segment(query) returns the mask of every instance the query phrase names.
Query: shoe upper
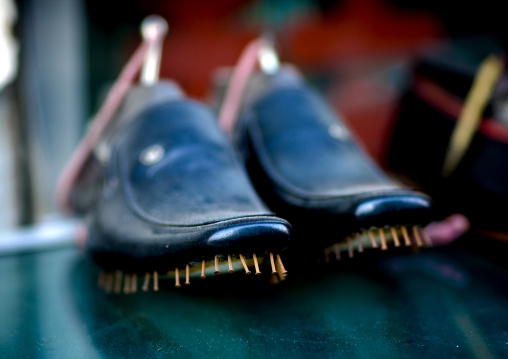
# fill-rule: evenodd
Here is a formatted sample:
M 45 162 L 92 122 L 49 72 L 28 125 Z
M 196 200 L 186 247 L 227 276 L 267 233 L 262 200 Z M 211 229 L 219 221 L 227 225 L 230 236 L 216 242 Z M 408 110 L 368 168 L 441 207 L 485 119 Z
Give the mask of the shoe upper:
M 336 115 L 316 93 L 308 88 L 301 79 L 283 73 L 272 76 L 262 75 L 265 91 L 250 97 L 244 105 L 237 127 L 237 137 L 244 154 L 249 172 L 258 192 L 265 201 L 276 213 L 309 230 L 320 226 L 346 233 L 364 228 L 394 224 L 405 224 L 417 220 L 424 223 L 428 221 L 431 202 L 429 196 L 407 189 L 389 177 L 368 157 L 341 118 Z
M 192 260 L 208 259 L 218 254 L 264 252 L 268 250 L 279 250 L 286 247 L 289 239 L 290 224 L 274 215 L 261 201 L 254 190 L 236 152 L 226 136 L 221 132 L 211 111 L 203 105 L 179 96 L 171 97 L 137 111 L 129 110 L 129 117 L 117 119 L 117 124 L 101 145 L 101 158 L 96 165 L 100 170 L 88 187 L 96 188 L 95 200 L 85 208 L 88 224 L 88 234 L 87 247 L 94 257 L 102 263 L 119 265 L 123 262 L 138 266 L 158 266 L 165 262 L 185 263 Z

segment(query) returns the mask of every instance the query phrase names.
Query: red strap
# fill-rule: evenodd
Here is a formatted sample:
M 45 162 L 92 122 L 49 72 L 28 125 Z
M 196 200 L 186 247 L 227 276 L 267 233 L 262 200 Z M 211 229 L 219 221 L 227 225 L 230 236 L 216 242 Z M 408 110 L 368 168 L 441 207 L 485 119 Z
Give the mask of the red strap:
M 457 121 L 463 105 L 463 100 L 448 92 L 431 80 L 423 77 L 415 78 L 414 91 L 420 98 L 448 116 L 454 121 Z M 508 129 L 502 124 L 491 118 L 484 118 L 479 126 L 478 131 L 487 137 L 500 142 L 508 143 Z

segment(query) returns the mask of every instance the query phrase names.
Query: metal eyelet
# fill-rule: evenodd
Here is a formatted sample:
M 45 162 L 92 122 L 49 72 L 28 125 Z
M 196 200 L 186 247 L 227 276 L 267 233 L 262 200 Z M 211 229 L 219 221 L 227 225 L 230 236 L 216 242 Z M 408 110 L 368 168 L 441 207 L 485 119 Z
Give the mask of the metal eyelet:
M 164 157 L 165 153 L 165 149 L 160 145 L 152 145 L 141 152 L 139 159 L 142 164 L 148 166 L 149 166 L 153 165 L 157 163 Z

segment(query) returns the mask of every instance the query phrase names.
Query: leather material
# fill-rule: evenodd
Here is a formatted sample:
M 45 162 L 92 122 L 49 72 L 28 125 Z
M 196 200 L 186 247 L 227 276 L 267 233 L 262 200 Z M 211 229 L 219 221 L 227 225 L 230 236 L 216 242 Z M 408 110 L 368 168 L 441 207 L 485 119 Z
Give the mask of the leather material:
M 122 189 L 125 194 L 129 208 L 139 216 L 151 222 L 164 225 L 183 226 L 201 225 L 221 220 L 253 215 L 267 215 L 272 214 L 260 202 L 226 137 L 219 132 L 211 113 L 201 105 L 187 101 L 178 101 L 157 106 L 142 113 L 122 138 L 116 152 L 116 158 Z M 160 146 L 165 152 L 164 157 L 156 164 L 148 166 L 140 162 L 142 151 L 154 145 Z
M 104 164 L 104 177 L 101 195 L 89 212 L 88 221 L 89 235 L 87 247 L 95 258 L 104 265 L 117 267 L 166 268 L 170 265 L 181 265 L 191 261 L 211 260 L 216 255 L 276 251 L 282 250 L 288 245 L 290 226 L 288 222 L 274 216 L 260 200 L 251 185 L 243 167 L 238 160 L 237 154 L 224 134 L 220 131 L 212 114 L 207 108 L 193 101 L 180 99 L 159 104 L 140 113 L 123 128 L 116 132 L 111 141 L 111 155 L 108 162 Z M 146 151 L 155 147 L 161 157 L 153 163 L 142 160 Z
M 315 94 L 304 88 L 278 89 L 263 98 L 253 108 L 256 120 L 248 123 L 249 132 L 252 142 L 256 144 L 256 152 L 268 173 L 280 187 L 297 196 L 311 198 L 321 198 L 343 196 L 369 191 L 375 188 L 379 190 L 398 188 L 358 150 L 348 131 L 319 99 Z M 332 136 L 336 133 L 340 140 Z
M 428 222 L 431 202 L 428 196 L 405 188 L 385 175 L 368 157 L 358 145 L 348 128 L 315 93 L 301 83 L 299 85 L 275 86 L 256 101 L 244 108 L 238 130 L 240 134 L 239 140 L 245 156 L 249 173 L 258 192 L 274 212 L 291 221 L 295 229 L 295 234 L 309 242 L 309 235 L 317 243 L 337 241 L 342 235 L 376 226 L 416 224 Z

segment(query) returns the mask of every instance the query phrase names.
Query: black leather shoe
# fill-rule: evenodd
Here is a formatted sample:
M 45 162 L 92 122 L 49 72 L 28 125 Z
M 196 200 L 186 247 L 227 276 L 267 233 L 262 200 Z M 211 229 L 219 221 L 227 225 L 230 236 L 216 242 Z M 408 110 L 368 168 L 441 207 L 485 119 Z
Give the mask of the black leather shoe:
M 189 283 L 191 278 L 237 272 L 261 274 L 271 274 L 271 280 L 284 279 L 287 273 L 278 254 L 288 246 L 290 227 L 289 223 L 275 216 L 257 196 L 239 159 L 228 138 L 222 133 L 212 112 L 204 106 L 186 98 L 175 83 L 157 81 L 151 60 L 157 61 L 156 47 L 147 50 L 142 45 L 126 66 L 100 114 L 116 111 L 114 117 L 98 116 L 61 178 L 59 191 L 62 207 L 69 207 L 86 217 L 87 227 L 83 245 L 95 260 L 107 269 L 100 276 L 99 284 L 107 291 L 137 291 L 139 276 L 144 275 L 143 289 L 147 291 L 153 274 L 153 289 L 158 290 L 160 278 L 173 277 L 176 286 Z M 143 86 L 131 86 L 128 92 L 122 94 L 123 81 L 144 55 L 147 74 L 142 72 Z M 161 18 L 149 18 L 143 30 L 148 46 L 155 46 L 157 38 L 165 24 Z M 112 105 L 116 96 L 123 100 L 118 108 Z
M 199 103 L 177 96 L 169 84 L 162 83 L 148 88 L 134 88 L 126 99 L 128 116 L 120 113 L 115 130 L 98 148 L 107 155 L 95 163 L 94 176 L 79 184 L 74 191 L 74 206 L 86 214 L 88 231 L 86 248 L 97 262 L 110 269 L 119 269 L 126 273 L 153 272 L 180 272 L 186 279 L 236 271 L 247 272 L 253 271 L 269 273 L 276 272 L 279 265 L 278 253 L 288 245 L 290 226 L 286 221 L 274 216 L 258 198 L 237 155 L 226 136 L 221 132 L 211 111 Z M 135 109 L 130 97 L 159 98 L 159 102 Z M 95 189 L 95 196 L 91 202 L 90 194 Z M 282 278 L 286 270 L 278 268 Z M 270 259 L 276 263 L 274 271 Z M 146 92 L 142 96 L 136 92 Z
M 339 259 L 343 250 L 352 257 L 355 249 L 361 252 L 368 247 L 388 248 L 390 241 L 394 246 L 411 245 L 411 237 L 418 246 L 431 243 L 419 226 L 429 222 L 431 201 L 428 196 L 403 187 L 383 173 L 365 153 L 344 123 L 315 92 L 309 89 L 295 71 L 283 70 L 273 75 L 260 74 L 253 78 L 235 129 L 238 142 L 242 150 L 250 177 L 262 198 L 274 212 L 290 221 L 294 228 L 292 246 L 308 252 L 325 250 L 325 257 L 328 261 L 332 255 Z

